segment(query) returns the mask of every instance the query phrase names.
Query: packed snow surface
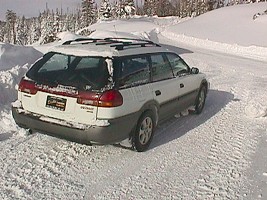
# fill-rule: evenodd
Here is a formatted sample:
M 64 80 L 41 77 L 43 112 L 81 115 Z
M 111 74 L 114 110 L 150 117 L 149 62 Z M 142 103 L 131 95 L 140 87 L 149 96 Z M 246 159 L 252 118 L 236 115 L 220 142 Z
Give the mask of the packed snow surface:
M 203 24 L 207 23 L 204 15 L 175 26 L 173 18 L 135 19 L 130 23 L 119 21 L 96 23 L 93 27 L 96 31 L 105 31 L 103 27 L 111 27 L 116 23 L 116 32 L 137 33 L 152 38 L 151 34 L 164 46 L 179 53 L 190 66 L 198 67 L 200 71 L 206 73 L 211 85 L 203 113 L 199 115 L 180 113 L 158 126 L 151 147 L 147 152 L 141 153 L 134 152 L 118 145 L 92 146 L 83 145 L 48 136 L 38 133 L 27 135 L 26 131 L 16 126 L 12 118 L 10 109 L 11 103 L 15 101 L 17 84 L 32 62 L 26 60 L 27 56 L 23 57 L 28 64 L 15 63 L 0 69 L 0 187 L 0 199 L 140 199 L 267 199 L 267 100 L 267 61 L 256 50 L 266 51 L 266 47 L 254 44 L 255 51 L 251 51 L 251 57 L 244 56 L 254 33 L 253 28 L 247 28 L 247 44 L 238 44 L 238 51 L 233 51 L 238 41 L 226 42 L 224 34 L 220 32 L 216 35 L 217 39 L 210 41 L 213 47 L 205 45 L 206 37 L 204 33 L 193 36 L 187 35 L 181 36 L 178 27 L 187 24 L 192 31 L 195 26 L 191 20 L 197 20 Z M 211 12 L 213 16 L 217 14 L 228 19 L 229 9 L 234 9 L 240 13 L 244 8 L 243 14 L 251 13 L 251 18 L 255 14 L 263 11 L 254 8 L 265 7 L 266 3 L 236 6 L 222 9 Z M 229 22 L 241 25 L 246 22 L 240 17 Z M 263 30 L 267 25 L 262 15 L 255 20 L 261 20 Z M 260 37 L 256 39 L 264 43 L 267 37 Z M 19 56 L 18 52 L 10 51 L 13 57 Z M 112 35 L 111 31 L 107 28 L 108 32 L 100 34 Z M 47 44 L 43 49 L 49 49 Z M 239 28 L 239 35 L 243 34 Z M 13 105 L 19 106 L 17 102 Z

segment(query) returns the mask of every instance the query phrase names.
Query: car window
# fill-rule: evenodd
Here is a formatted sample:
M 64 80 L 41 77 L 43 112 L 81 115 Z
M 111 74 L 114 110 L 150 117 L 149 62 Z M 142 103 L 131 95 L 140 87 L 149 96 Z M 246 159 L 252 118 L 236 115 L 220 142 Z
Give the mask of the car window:
M 44 72 L 55 71 L 67 69 L 72 61 L 73 61 L 74 57 L 75 56 L 67 56 L 60 54 L 53 54 L 48 61 L 44 63 L 42 67 L 37 71 L 40 72 Z
M 100 57 L 83 57 L 67 55 L 52 52 L 45 55 L 43 59 L 36 63 L 32 67 L 27 74 L 28 77 L 41 83 L 48 84 L 58 84 L 76 87 L 80 89 L 89 90 L 97 90 L 105 87 L 108 82 L 109 74 L 106 63 L 104 58 Z
M 83 69 L 93 68 L 97 68 L 99 64 L 99 60 L 100 62 L 99 58 L 89 57 L 85 57 L 81 59 L 77 65 L 76 69 L 75 67 L 76 70 Z
M 182 75 L 180 74 L 185 74 L 189 73 L 190 70 L 188 66 L 179 56 L 175 54 L 167 53 L 166 55 L 170 63 L 172 68 L 173 68 L 174 75 L 177 76 Z
M 175 77 L 173 75 L 173 73 L 170 64 L 164 60 L 164 58 L 162 54 L 158 54 L 154 55 L 151 55 L 152 71 L 152 77 L 153 81 L 157 81 L 167 79 Z
M 119 87 L 122 88 L 128 87 L 130 86 L 137 85 L 149 82 L 150 75 L 149 70 L 149 63 L 146 56 L 142 55 L 142 56 L 129 57 L 121 59 L 121 72 L 119 80 Z

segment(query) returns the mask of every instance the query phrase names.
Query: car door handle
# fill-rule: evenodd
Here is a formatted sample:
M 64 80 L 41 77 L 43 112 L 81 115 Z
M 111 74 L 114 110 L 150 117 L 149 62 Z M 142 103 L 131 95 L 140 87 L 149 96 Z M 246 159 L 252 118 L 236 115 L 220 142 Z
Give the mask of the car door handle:
M 157 96 L 161 95 L 161 91 L 160 90 L 156 90 L 155 92 L 156 96 Z
M 180 85 L 180 88 L 184 88 L 184 84 L 182 82 Z

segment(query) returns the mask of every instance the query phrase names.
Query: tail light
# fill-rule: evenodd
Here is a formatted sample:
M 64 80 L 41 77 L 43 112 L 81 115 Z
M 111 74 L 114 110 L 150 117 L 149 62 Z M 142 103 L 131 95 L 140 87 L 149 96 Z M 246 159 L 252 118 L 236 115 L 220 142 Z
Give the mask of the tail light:
M 34 82 L 29 80 L 22 79 L 19 84 L 19 91 L 26 93 L 31 94 L 33 95 L 37 93 L 38 89 L 36 87 Z
M 119 106 L 123 104 L 123 98 L 119 91 L 115 90 L 108 90 L 101 94 L 96 93 L 92 92 L 79 92 L 77 103 L 87 105 L 97 106 L 102 107 L 115 107 Z
M 123 98 L 120 92 L 116 90 L 109 90 L 105 92 L 100 96 L 99 103 L 99 107 L 115 107 L 119 106 L 123 104 Z

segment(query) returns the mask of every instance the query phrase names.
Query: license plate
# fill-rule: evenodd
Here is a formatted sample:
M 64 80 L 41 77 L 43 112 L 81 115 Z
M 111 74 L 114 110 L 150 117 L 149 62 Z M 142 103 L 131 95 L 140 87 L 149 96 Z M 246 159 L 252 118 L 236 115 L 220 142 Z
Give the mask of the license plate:
M 51 96 L 47 96 L 46 107 L 52 108 L 57 110 L 64 111 L 65 111 L 67 99 L 57 97 Z

